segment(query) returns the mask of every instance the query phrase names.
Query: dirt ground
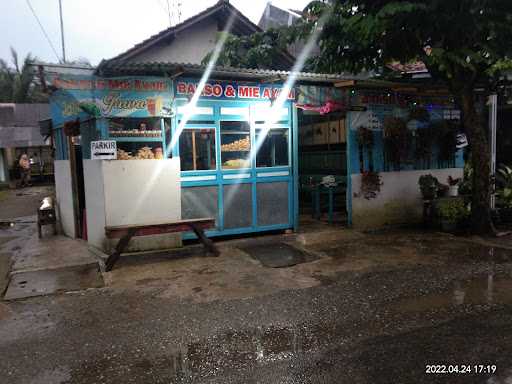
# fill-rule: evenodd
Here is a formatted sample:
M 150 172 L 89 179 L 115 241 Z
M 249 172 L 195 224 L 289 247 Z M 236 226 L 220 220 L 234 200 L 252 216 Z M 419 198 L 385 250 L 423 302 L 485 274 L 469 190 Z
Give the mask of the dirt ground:
M 491 239 L 461 238 L 439 233 L 410 230 L 390 230 L 367 234 L 341 229 L 311 241 L 299 241 L 304 235 L 280 235 L 216 242 L 221 252 L 219 257 L 204 257 L 200 247 L 142 256 L 123 256 L 112 271 L 104 275 L 106 286 L 0 303 L 0 383 L 76 383 L 80 384 L 101 383 L 348 383 L 352 384 L 381 383 L 451 383 L 506 384 L 512 382 L 512 237 L 501 238 L 495 244 Z M 266 268 L 249 250 L 274 249 L 277 257 L 284 242 L 308 254 L 303 263 L 283 268 Z M 10 236 L 0 236 L 0 248 L 10 250 L 15 243 L 23 249 L 24 244 L 36 254 L 37 243 L 28 239 L 33 227 L 26 225 L 24 235 L 27 240 L 12 241 L 15 231 L 3 231 Z M 431 366 L 445 367 L 449 374 L 427 373 Z M 31 196 L 38 199 L 45 190 Z

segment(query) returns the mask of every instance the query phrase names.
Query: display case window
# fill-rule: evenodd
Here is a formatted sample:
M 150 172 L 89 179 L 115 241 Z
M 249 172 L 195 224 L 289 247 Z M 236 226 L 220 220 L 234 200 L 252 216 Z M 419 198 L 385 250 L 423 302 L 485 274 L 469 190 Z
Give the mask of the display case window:
M 249 168 L 251 167 L 250 156 L 251 145 L 250 136 L 250 126 L 248 122 L 244 121 L 220 121 L 221 147 L 221 153 L 222 169 L 230 169 Z
M 269 130 L 261 129 L 256 129 L 256 142 L 259 146 L 256 158 L 256 167 L 266 167 L 285 166 L 289 165 L 289 155 L 288 151 L 289 147 L 288 143 L 289 141 L 289 129 L 285 128 L 274 128 Z
M 117 160 L 134 160 L 157 159 L 164 159 L 163 147 L 161 142 L 137 142 L 117 142 Z
M 108 123 L 109 137 L 161 137 L 162 133 L 161 124 L 161 118 L 109 118 Z
M 207 128 L 205 129 L 184 129 L 181 134 L 179 142 L 180 160 L 182 171 L 211 170 L 216 169 L 215 150 L 215 128 Z

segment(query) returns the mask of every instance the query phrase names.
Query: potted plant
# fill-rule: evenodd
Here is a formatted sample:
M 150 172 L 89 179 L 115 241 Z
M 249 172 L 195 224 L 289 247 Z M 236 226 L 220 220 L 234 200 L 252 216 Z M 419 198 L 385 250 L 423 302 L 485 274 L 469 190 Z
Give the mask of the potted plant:
M 472 184 L 473 170 L 470 164 L 466 163 L 464 167 L 464 170 L 463 177 L 459 184 L 459 194 L 464 195 L 471 195 L 472 193 Z
M 449 188 L 447 192 L 449 197 L 454 197 L 458 196 L 459 184 L 461 180 L 460 178 L 453 178 L 450 176 L 448 176 L 448 180 L 447 178 Z
M 436 204 L 436 212 L 438 217 L 440 221 L 441 230 L 449 232 L 455 231 L 469 216 L 469 209 L 467 208 L 463 199 L 458 197 L 456 198 L 446 198 L 438 200 Z
M 439 186 L 439 182 L 438 179 L 430 174 L 422 175 L 419 179 L 418 183 L 420 187 L 420 190 L 424 200 L 431 200 L 436 199 Z

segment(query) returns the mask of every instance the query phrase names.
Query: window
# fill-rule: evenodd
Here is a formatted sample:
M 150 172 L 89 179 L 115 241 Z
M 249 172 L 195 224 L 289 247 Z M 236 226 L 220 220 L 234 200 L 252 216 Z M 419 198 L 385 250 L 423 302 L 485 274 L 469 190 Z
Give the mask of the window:
M 257 129 L 256 134 L 256 142 L 259 146 L 256 158 L 256 166 L 261 167 L 288 166 L 288 144 L 289 130 L 286 128 L 274 128 L 267 131 L 262 129 Z M 263 138 L 262 135 L 266 135 Z
M 251 147 L 250 138 L 250 125 L 245 121 L 220 121 L 221 135 L 221 153 L 222 169 L 251 168 L 250 157 L 250 151 Z
M 204 129 L 184 129 L 181 134 L 179 142 L 180 160 L 182 171 L 209 170 L 213 170 L 216 169 L 215 153 L 215 128 L 206 128 Z

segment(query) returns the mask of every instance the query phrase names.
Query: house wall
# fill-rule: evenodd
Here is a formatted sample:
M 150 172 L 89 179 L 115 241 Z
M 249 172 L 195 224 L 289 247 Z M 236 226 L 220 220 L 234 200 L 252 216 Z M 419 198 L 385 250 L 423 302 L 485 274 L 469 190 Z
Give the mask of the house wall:
M 69 160 L 57 160 L 54 162 L 57 208 L 57 216 L 59 219 L 62 232 L 69 237 L 75 237 L 75 226 L 73 202 L 72 182 L 71 173 L 71 169 Z
M 380 172 L 382 185 L 379 192 L 375 198 L 369 200 L 360 195 L 361 178 L 361 174 L 351 174 L 352 190 L 352 224 L 354 228 L 361 229 L 366 229 L 389 225 L 411 223 L 418 223 L 422 221 L 423 201 L 418 182 L 420 176 L 427 174 L 431 174 L 435 177 L 442 183 L 446 183 L 448 176 L 458 178 L 463 176 L 463 168 L 450 168 L 446 169 L 406 171 L 394 172 Z
M 116 245 L 117 239 L 107 240 L 105 236 L 105 226 L 114 226 L 177 221 L 181 219 L 181 198 L 179 158 L 164 160 L 120 160 L 112 161 L 84 160 L 84 168 L 89 244 L 108 252 Z M 181 245 L 181 234 L 165 234 L 163 235 L 147 236 L 132 238 L 126 252 L 145 251 L 174 248 Z
M 463 149 L 454 151 L 453 161 L 445 162 L 434 161 L 437 148 L 432 148 L 433 154 L 431 163 L 423 169 L 414 168 L 418 165 L 413 162 L 409 162 L 400 166 L 400 170 L 386 168 L 384 158 L 384 146 L 382 125 L 386 116 L 400 115 L 405 117 L 408 113 L 407 109 L 399 109 L 394 106 L 369 106 L 366 112 L 351 112 L 347 113 L 348 141 L 348 156 L 347 156 L 350 181 L 347 199 L 347 205 L 352 226 L 359 229 L 377 228 L 381 226 L 421 222 L 422 218 L 423 203 L 418 183 L 419 177 L 426 174 L 432 174 L 442 183 L 446 184 L 448 176 L 457 177 L 462 177 L 464 164 Z M 367 199 L 360 195 L 361 179 L 361 169 L 378 172 L 381 178 L 382 185 L 375 198 Z M 369 127 L 375 120 L 381 123 L 373 126 L 373 145 L 371 158 L 367 148 L 360 153 L 361 148 L 358 143 L 357 130 L 360 126 Z M 430 112 L 431 120 L 435 121 L 445 118 L 445 108 L 432 108 Z
M 131 62 L 141 62 L 162 61 L 182 63 L 200 64 L 205 56 L 214 49 L 217 37 L 218 28 L 215 20 L 207 19 L 192 26 L 182 33 L 178 33 L 172 41 L 166 45 L 155 46 L 140 54 L 135 57 L 127 60 Z

